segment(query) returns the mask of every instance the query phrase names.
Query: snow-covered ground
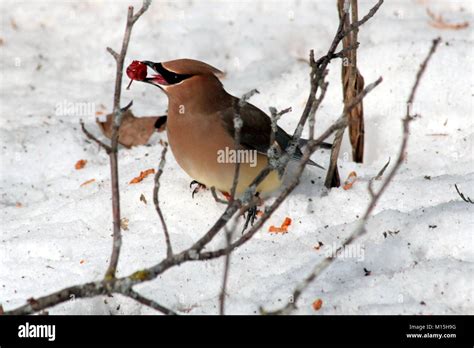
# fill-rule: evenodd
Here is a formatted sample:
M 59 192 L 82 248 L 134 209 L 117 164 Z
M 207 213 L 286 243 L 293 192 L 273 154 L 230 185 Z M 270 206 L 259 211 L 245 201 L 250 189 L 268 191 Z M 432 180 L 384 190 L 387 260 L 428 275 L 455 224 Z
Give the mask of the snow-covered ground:
M 309 167 L 294 193 L 252 240 L 232 254 L 226 312 L 234 314 L 257 314 L 259 305 L 271 310 L 287 302 L 296 284 L 321 260 L 351 233 L 369 201 L 367 183 L 389 159 L 398 155 L 405 102 L 419 64 L 424 58 L 434 37 L 441 36 L 443 41 L 423 77 L 414 108 L 420 115 L 412 125 L 406 162 L 377 206 L 366 235 L 331 266 L 300 298 L 298 314 L 474 314 L 473 205 L 462 202 L 454 188 L 455 182 L 467 196 L 474 198 L 473 142 L 473 5 L 472 1 L 389 0 L 360 32 L 359 65 L 367 83 L 382 75 L 385 81 L 364 100 L 366 124 L 366 162 L 361 165 L 351 162 L 347 140 L 343 146 L 339 168 L 343 179 L 355 169 L 359 179 L 350 190 L 323 188 L 324 171 Z M 27 298 L 40 296 L 64 287 L 102 278 L 111 250 L 111 220 L 109 162 L 105 153 L 86 141 L 77 123 L 83 117 L 89 129 L 101 135 L 93 119 L 101 104 L 111 111 L 115 66 L 105 47 L 120 48 L 127 7 L 131 2 L 138 9 L 140 1 L 1 1 L 0 62 L 1 85 L 0 150 L 0 302 L 6 311 L 24 303 Z M 163 61 L 183 57 L 200 59 L 228 72 L 223 82 L 229 93 L 239 96 L 255 87 L 261 92 L 250 101 L 262 109 L 293 107 L 293 112 L 284 116 L 280 124 L 290 132 L 297 122 L 308 93 L 308 65 L 303 61 L 313 47 L 317 57 L 326 51 L 338 24 L 334 1 L 205 1 L 156 1 L 134 27 L 126 64 L 133 59 Z M 151 145 L 119 150 L 122 215 L 129 220 L 119 265 L 119 276 L 156 263 L 165 256 L 163 232 L 152 203 L 152 176 L 133 186 L 127 183 L 143 170 L 157 167 L 165 133 L 154 134 Z M 183 314 L 217 313 L 224 260 L 189 263 L 173 268 L 155 280 L 137 287 L 143 294 Z M 159 194 L 175 251 L 183 250 L 204 233 L 224 209 L 206 191 L 191 199 L 190 178 L 181 170 L 169 152 Z M 155 312 L 119 295 L 113 297 L 70 301 L 51 309 L 50 314 L 151 314 Z M 164 115 L 167 99 L 155 88 L 137 83 L 123 93 L 123 104 L 134 99 L 133 113 L 140 115 Z M 341 113 L 340 61 L 330 65 L 329 90 L 317 118 L 317 132 L 322 132 Z M 450 22 L 470 22 L 466 30 L 443 30 L 430 26 L 427 7 Z M 294 220 L 286 235 L 269 234 L 268 226 L 280 224 L 287 215 Z M 60 109 L 71 105 L 93 108 L 70 115 Z M 360 15 L 365 14 L 375 1 L 360 1 Z M 313 159 L 327 166 L 329 154 L 319 152 Z M 74 164 L 81 159 L 89 161 L 84 169 L 75 171 Z M 310 305 L 319 297 L 324 302 L 318 313 Z M 208 249 L 223 245 L 223 238 L 217 238 Z M 79 186 L 90 178 L 97 181 L 83 187 Z M 148 204 L 139 200 L 143 193 Z M 324 243 L 318 251 L 313 246 Z

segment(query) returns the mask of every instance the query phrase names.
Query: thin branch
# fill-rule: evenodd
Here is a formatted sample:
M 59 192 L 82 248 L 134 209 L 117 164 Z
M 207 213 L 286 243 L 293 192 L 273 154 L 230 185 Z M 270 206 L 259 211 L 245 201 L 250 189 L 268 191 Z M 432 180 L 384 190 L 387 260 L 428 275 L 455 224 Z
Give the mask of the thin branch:
M 225 250 L 226 250 L 225 254 L 224 269 L 221 291 L 219 298 L 219 314 L 224 316 L 225 312 L 225 299 L 227 294 L 226 292 L 229 274 L 230 266 L 230 257 L 231 253 L 230 244 L 232 239 L 232 235 L 233 229 L 229 230 L 225 227 L 226 246 Z
M 159 181 L 164 169 L 165 163 L 165 158 L 167 151 L 168 147 L 168 143 L 164 142 L 162 153 L 157 172 L 155 175 L 154 182 L 153 199 L 154 205 L 162 225 L 165 238 L 167 254 L 167 258 L 171 258 L 173 254 L 171 243 L 167 226 L 162 212 L 159 203 L 159 197 L 158 192 L 159 194 L 160 183 Z
M 119 57 L 119 55 L 116 51 L 109 47 L 106 48 L 107 52 L 108 52 L 112 55 L 115 60 L 118 61 Z
M 168 308 L 165 307 L 158 303 L 153 300 L 149 299 L 132 289 L 130 289 L 123 295 L 127 296 L 144 305 L 154 309 L 164 314 L 169 315 L 177 315 L 177 313 Z
M 357 49 L 346 50 L 341 66 L 341 79 L 344 104 L 350 103 L 355 96 L 363 89 L 363 79 L 358 70 L 357 65 Z M 343 27 L 342 31 L 348 33 L 342 38 L 343 50 L 358 45 L 357 39 L 358 27 L 354 28 L 351 32 L 346 31 L 352 23 L 357 23 L 358 17 L 358 11 L 357 0 L 338 0 L 337 6 L 339 17 Z M 364 147 L 364 136 L 363 105 L 361 101 L 348 115 L 349 137 L 352 148 L 352 157 L 357 162 L 362 162 Z M 330 161 L 325 181 L 325 187 L 330 188 L 340 186 L 340 178 L 337 163 L 345 129 L 344 127 L 336 133 L 331 150 Z M 351 17 L 347 14 L 351 8 Z
M 283 167 L 278 168 L 279 164 L 278 162 L 281 157 L 281 153 L 279 144 L 274 140 L 276 140 L 276 136 L 278 129 L 278 125 L 277 123 L 282 116 L 287 113 L 292 111 L 291 107 L 278 111 L 275 107 L 270 107 L 269 109 L 271 117 L 271 131 L 270 138 L 269 147 L 267 151 L 267 156 L 269 165 L 279 170 L 279 175 L 283 175 L 284 169 Z
M 471 200 L 470 197 L 464 195 L 458 188 L 457 184 L 455 184 L 455 187 L 458 194 L 464 202 L 474 204 L 474 201 Z
M 319 85 L 321 89 L 320 95 L 315 101 L 311 108 L 310 112 L 309 113 L 309 140 L 313 140 L 314 138 L 314 131 L 315 127 L 316 119 L 315 120 L 317 110 L 318 110 L 320 105 L 325 97 L 328 85 L 328 82 L 325 82 L 326 72 L 321 76 L 321 82 L 320 80 Z
M 277 122 L 279 121 L 279 120 L 283 115 L 292 111 L 292 107 L 289 107 L 280 111 L 279 111 L 274 107 L 269 107 L 270 114 L 271 118 L 271 130 L 270 141 L 269 145 L 270 147 L 274 144 L 276 135 L 278 128 Z
M 359 42 L 355 42 L 355 43 L 346 47 L 342 49 L 338 52 L 333 54 L 331 57 L 332 58 L 345 58 L 350 51 L 357 50 L 359 47 Z
M 134 15 L 133 16 L 131 20 L 133 25 L 140 17 L 144 12 L 148 10 L 148 9 L 151 4 L 151 0 L 144 0 L 141 9 Z
M 133 7 L 129 5 L 127 16 L 127 21 L 120 54 L 109 48 L 107 50 L 114 58 L 116 62 L 116 75 L 114 97 L 112 119 L 113 127 L 112 131 L 110 151 L 109 155 L 110 159 L 111 175 L 112 197 L 113 229 L 113 246 L 108 268 L 105 275 L 106 280 L 115 278 L 116 271 L 118 263 L 122 241 L 120 225 L 121 216 L 120 209 L 120 196 L 118 174 L 118 158 L 117 154 L 118 150 L 119 129 L 122 121 L 123 112 L 132 106 L 131 102 L 124 108 L 120 107 L 123 71 L 124 61 L 127 51 L 132 29 L 135 22 L 148 8 L 150 4 L 150 0 L 144 0 L 142 7 L 133 17 Z
M 106 152 L 108 155 L 111 151 L 111 147 L 108 145 L 104 143 L 97 138 L 91 133 L 87 130 L 84 123 L 82 119 L 81 118 L 80 123 L 81 127 L 83 132 L 87 137 L 88 138 L 93 141 L 99 145 L 99 147 L 103 148 Z
M 378 173 L 377 175 L 369 180 L 368 189 L 370 195 L 372 200 L 375 195 L 373 188 L 373 184 L 374 180 L 381 180 L 382 177 L 385 171 L 389 165 L 391 160 L 390 156 L 388 160 L 388 161 Z
M 260 92 L 256 89 L 252 89 L 252 90 L 243 95 L 239 101 L 235 103 L 234 108 L 235 109 L 233 121 L 234 129 L 234 147 L 236 152 L 240 148 L 241 136 L 241 130 L 243 126 L 243 121 L 240 114 L 242 107 L 244 107 L 248 99 L 249 99 L 255 94 Z M 219 298 L 220 302 L 219 309 L 219 314 L 224 315 L 225 307 L 225 301 L 227 282 L 229 274 L 230 260 L 230 251 L 228 251 L 225 256 L 224 267 L 224 272 L 221 293 Z M 235 168 L 232 187 L 231 188 L 230 197 L 228 205 L 230 206 L 234 201 L 238 184 L 240 172 L 240 161 L 237 161 Z M 232 238 L 232 230 L 225 229 L 226 243 L 226 248 L 229 249 L 230 242 Z
M 360 20 L 356 22 L 353 22 L 345 31 L 341 33 L 342 38 L 343 37 L 347 35 L 354 30 L 358 29 L 361 26 L 366 23 L 369 19 L 373 17 L 383 3 L 384 2 L 383 0 L 379 0 L 376 5 L 374 5 L 364 17 Z
M 380 180 L 382 177 L 385 171 L 389 165 L 391 160 L 390 156 L 387 162 L 374 178 L 374 180 Z

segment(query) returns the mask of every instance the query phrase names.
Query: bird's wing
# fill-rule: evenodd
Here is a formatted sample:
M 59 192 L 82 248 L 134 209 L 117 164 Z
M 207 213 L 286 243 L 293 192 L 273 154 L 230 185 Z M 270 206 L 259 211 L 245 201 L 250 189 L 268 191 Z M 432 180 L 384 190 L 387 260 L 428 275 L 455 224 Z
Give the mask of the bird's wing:
M 224 127 L 234 139 L 234 116 L 236 109 L 240 109 L 240 115 L 243 122 L 240 134 L 240 142 L 242 146 L 252 149 L 266 155 L 270 145 L 271 131 L 271 118 L 258 108 L 251 104 L 246 102 L 240 108 L 236 106 L 239 101 L 235 96 L 233 100 L 234 105 L 229 107 L 222 111 L 221 116 Z M 292 138 L 282 128 L 278 127 L 275 135 L 275 139 L 281 150 L 286 150 Z M 295 160 L 299 159 L 303 156 L 299 147 L 292 156 Z M 321 167 L 314 162 L 310 160 L 308 164 Z

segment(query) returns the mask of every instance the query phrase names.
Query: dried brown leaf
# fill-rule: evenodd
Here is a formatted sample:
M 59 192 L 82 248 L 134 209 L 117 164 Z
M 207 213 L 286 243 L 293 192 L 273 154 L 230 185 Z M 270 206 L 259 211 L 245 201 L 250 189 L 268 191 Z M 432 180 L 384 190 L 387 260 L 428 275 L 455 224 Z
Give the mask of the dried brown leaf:
M 135 117 L 131 111 L 127 110 L 123 115 L 122 124 L 119 130 L 119 138 L 118 140 L 120 144 L 128 148 L 134 146 L 143 145 L 147 143 L 152 134 L 156 131 L 155 124 L 160 117 Z M 105 136 L 110 139 L 112 135 L 112 114 L 108 114 L 104 123 L 97 120 L 98 125 Z

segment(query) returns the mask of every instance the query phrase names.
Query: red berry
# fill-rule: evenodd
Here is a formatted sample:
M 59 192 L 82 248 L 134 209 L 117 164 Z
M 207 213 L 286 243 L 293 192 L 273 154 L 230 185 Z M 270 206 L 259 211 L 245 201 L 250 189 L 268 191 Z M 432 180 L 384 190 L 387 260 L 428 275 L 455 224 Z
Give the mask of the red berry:
M 134 61 L 127 67 L 126 72 L 128 77 L 133 80 L 144 81 L 147 76 L 147 66 L 143 63 L 139 61 Z

